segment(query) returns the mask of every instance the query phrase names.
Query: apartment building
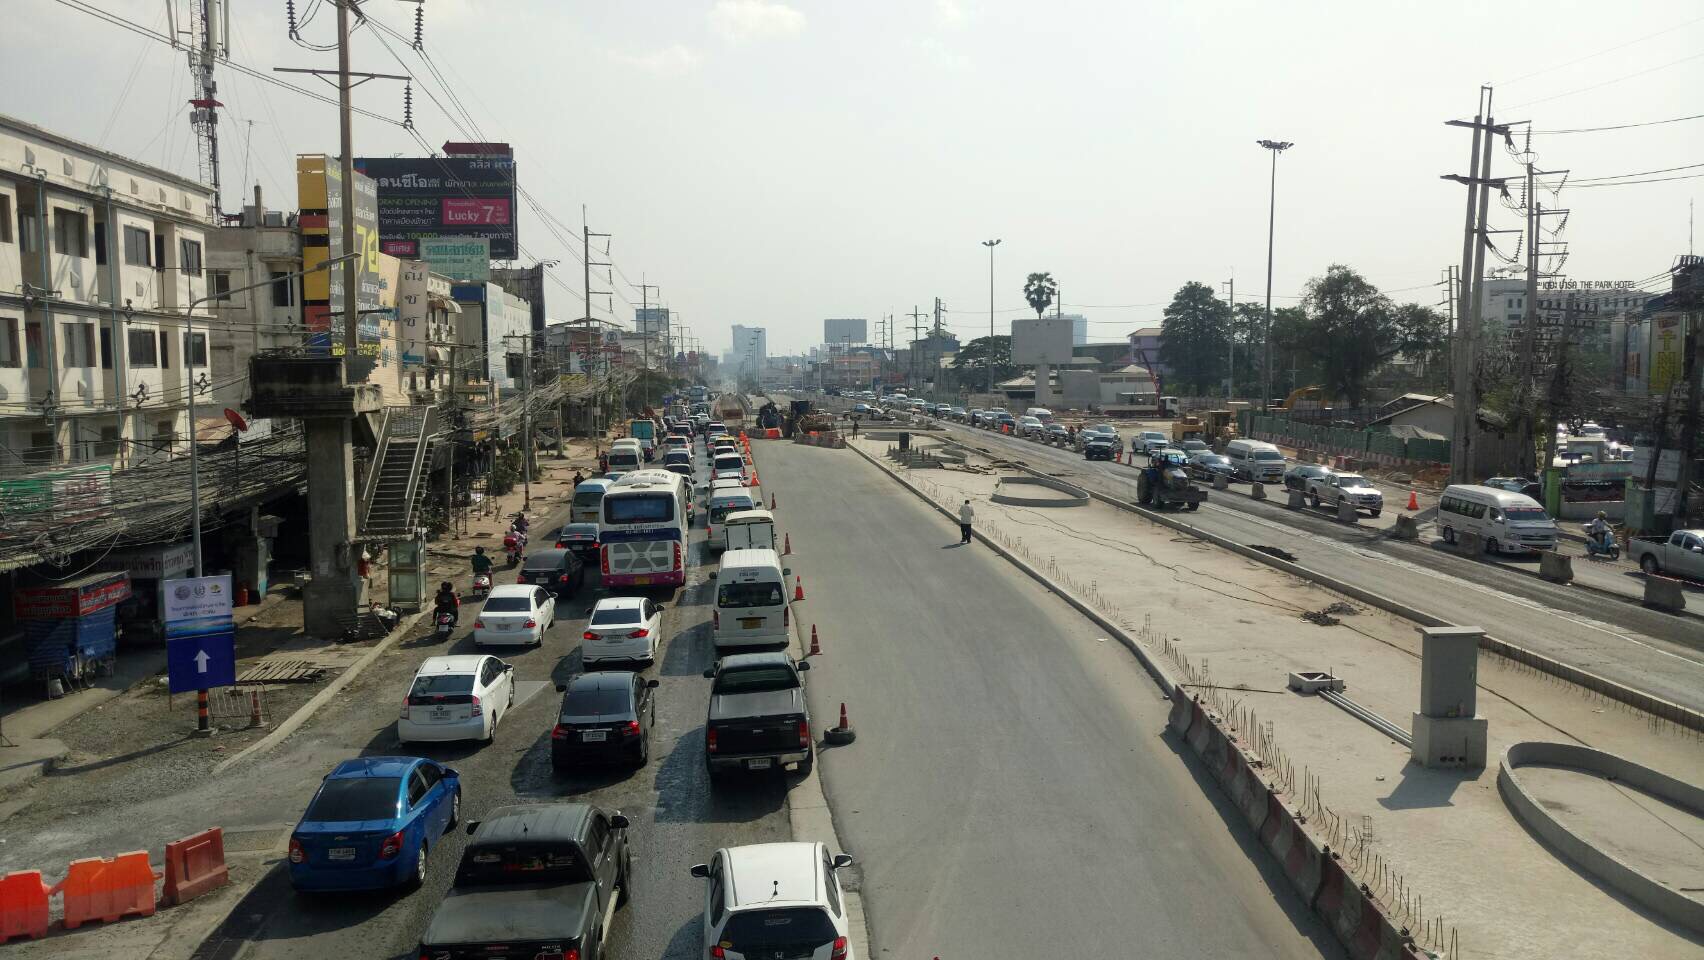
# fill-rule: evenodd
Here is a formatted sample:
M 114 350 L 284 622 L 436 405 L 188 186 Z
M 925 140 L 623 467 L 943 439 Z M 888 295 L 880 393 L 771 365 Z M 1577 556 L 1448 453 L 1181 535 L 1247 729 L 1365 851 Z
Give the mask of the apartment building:
M 210 364 L 205 247 L 214 216 L 211 192 L 199 183 L 114 155 L 12 117 L 0 115 L 0 470 L 15 470 L 19 465 L 106 464 L 121 467 L 175 453 L 190 435 L 186 406 L 191 385 L 210 403 L 220 375 Z
M 266 209 L 260 186 L 254 188 L 253 204 L 244 207 L 239 219 L 209 233 L 207 257 L 209 289 L 218 297 L 207 306 L 217 321 L 210 329 L 213 368 L 222 372 L 245 373 L 251 357 L 263 351 L 303 345 L 305 332 L 302 322 L 302 256 L 298 214 Z M 240 410 L 250 392 L 247 378 L 222 377 L 212 396 L 212 403 Z

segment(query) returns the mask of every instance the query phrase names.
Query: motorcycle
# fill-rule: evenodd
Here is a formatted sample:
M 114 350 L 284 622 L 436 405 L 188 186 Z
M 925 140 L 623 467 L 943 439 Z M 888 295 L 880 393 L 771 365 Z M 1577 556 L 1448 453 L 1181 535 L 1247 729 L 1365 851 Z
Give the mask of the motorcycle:
M 512 527 L 504 536 L 503 545 L 508 564 L 512 567 L 518 564 L 523 556 L 526 543 L 526 534 L 518 531 Z
M 1612 560 L 1618 560 L 1621 552 L 1621 547 L 1612 535 L 1606 535 L 1601 539 L 1586 531 L 1586 549 L 1588 557 L 1605 556 Z
M 470 594 L 475 598 L 484 598 L 489 595 L 492 584 L 492 579 L 489 573 L 481 573 L 473 576 Z
M 435 618 L 435 626 L 433 637 L 435 641 L 449 640 L 455 625 L 455 615 L 449 611 L 438 612 Z

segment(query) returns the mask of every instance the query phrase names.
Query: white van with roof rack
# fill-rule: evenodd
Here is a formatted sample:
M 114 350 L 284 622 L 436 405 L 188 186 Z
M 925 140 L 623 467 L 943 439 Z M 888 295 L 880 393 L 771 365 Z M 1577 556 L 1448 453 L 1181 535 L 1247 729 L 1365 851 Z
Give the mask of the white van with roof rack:
M 1436 523 L 1444 542 L 1454 544 L 1462 532 L 1477 534 L 1482 538 L 1487 553 L 1520 553 L 1555 550 L 1558 533 L 1556 525 L 1537 501 L 1522 494 L 1483 485 L 1449 485 L 1440 498 Z

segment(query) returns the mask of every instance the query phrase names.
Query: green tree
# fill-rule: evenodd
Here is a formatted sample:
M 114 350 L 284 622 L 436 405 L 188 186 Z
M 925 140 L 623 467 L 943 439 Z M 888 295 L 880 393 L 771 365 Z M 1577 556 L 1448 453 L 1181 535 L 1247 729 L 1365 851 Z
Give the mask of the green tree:
M 1263 304 L 1245 301 L 1236 305 L 1231 320 L 1231 334 L 1234 345 L 1234 387 L 1239 395 L 1247 397 L 1258 396 L 1264 360 L 1266 315 Z
M 1307 349 L 1307 339 L 1310 335 L 1311 322 L 1305 310 L 1298 306 L 1277 308 L 1273 312 L 1271 334 L 1273 362 L 1272 389 L 1275 396 L 1284 396 L 1296 389 L 1317 383 L 1320 379 L 1317 364 Z M 1250 385 L 1256 384 L 1263 376 L 1263 366 L 1259 366 Z M 1260 387 L 1252 386 L 1251 393 L 1258 394 Z M 1264 354 L 1257 362 L 1264 365 Z
M 1443 332 L 1436 311 L 1413 304 L 1397 307 L 1354 269 L 1336 264 L 1329 267 L 1325 276 L 1310 280 L 1303 303 L 1309 318 L 1304 348 L 1320 361 L 1323 384 L 1332 395 L 1344 397 L 1354 408 L 1362 405 L 1366 398 L 1368 382 L 1386 362 L 1400 354 L 1414 354 L 1436 349 Z
M 1023 292 L 1025 299 L 1036 312 L 1039 320 L 1047 309 L 1053 303 L 1058 291 L 1057 284 L 1049 272 L 1035 272 L 1028 275 Z
M 1218 388 L 1224 373 L 1231 327 L 1231 311 L 1229 305 L 1217 298 L 1210 286 L 1197 282 L 1190 282 L 1181 287 L 1163 313 L 1160 361 L 1169 371 L 1169 390 L 1180 384 L 1189 392 L 1198 395 L 1211 392 Z
M 960 382 L 976 390 L 984 387 L 990 356 L 993 360 L 993 380 L 996 384 L 1017 375 L 1017 368 L 1011 361 L 1011 336 L 993 336 L 978 338 L 962 345 L 955 356 L 954 362 Z

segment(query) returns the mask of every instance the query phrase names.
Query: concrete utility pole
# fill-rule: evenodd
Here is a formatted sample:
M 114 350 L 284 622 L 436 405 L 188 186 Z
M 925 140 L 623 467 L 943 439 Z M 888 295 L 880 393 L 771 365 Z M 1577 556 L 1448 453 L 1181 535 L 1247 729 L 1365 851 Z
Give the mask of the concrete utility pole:
M 1264 352 L 1261 409 L 1266 410 L 1270 405 L 1272 372 L 1271 331 L 1272 313 L 1271 309 L 1275 228 L 1275 209 L 1276 163 L 1279 154 L 1293 146 L 1292 142 L 1260 140 L 1258 144 L 1271 152 L 1272 159 L 1269 198 L 1269 235 L 1264 332 Z
M 918 344 L 920 339 L 921 321 L 925 315 L 914 305 L 913 311 L 910 315 L 913 321 L 912 327 L 913 337 L 909 351 L 910 357 L 909 367 L 910 371 L 909 387 L 914 390 L 918 388 L 920 383 L 918 379 Z
M 507 334 L 502 337 L 506 347 L 509 340 L 520 339 L 523 343 L 522 366 L 522 409 L 524 510 L 530 510 L 530 483 L 533 454 L 531 401 L 533 380 L 532 375 L 532 354 L 531 333 L 523 334 Z
M 994 248 L 1003 241 L 998 238 L 981 242 L 989 251 L 989 341 L 986 360 L 988 379 L 987 389 L 992 400 L 994 392 L 994 375 L 993 371 L 994 347 L 993 341 L 994 335 Z
M 654 290 L 660 292 L 660 287 L 645 282 L 645 277 L 642 273 L 642 281 L 639 286 L 642 296 L 642 303 L 641 314 L 644 318 L 644 327 L 641 331 L 642 348 L 644 355 L 642 370 L 648 372 L 650 368 L 650 342 L 651 336 L 654 332 L 654 321 L 650 315 L 648 293 Z M 647 377 L 641 393 L 642 403 L 649 405 L 649 377 Z
M 1234 398 L 1234 353 L 1236 329 L 1236 306 L 1234 298 L 1234 277 L 1224 283 L 1229 288 L 1228 301 L 1230 308 L 1230 323 L 1228 341 L 1226 391 L 1227 402 Z

